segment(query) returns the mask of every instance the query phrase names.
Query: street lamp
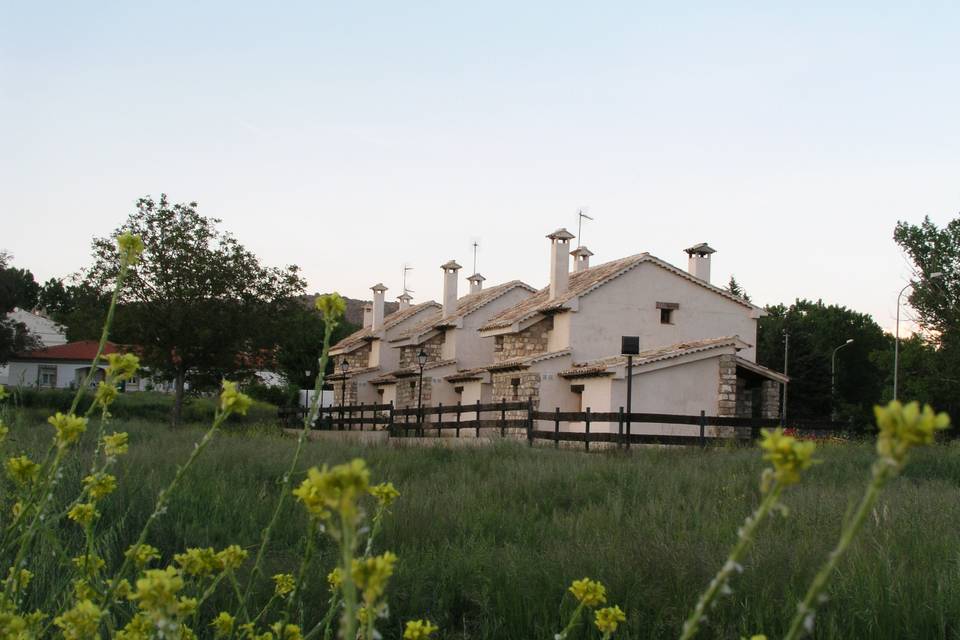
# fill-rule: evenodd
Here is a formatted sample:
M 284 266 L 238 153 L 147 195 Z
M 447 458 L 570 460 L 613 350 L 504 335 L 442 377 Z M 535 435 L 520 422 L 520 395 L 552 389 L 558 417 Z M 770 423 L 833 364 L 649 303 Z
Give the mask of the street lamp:
M 309 382 L 312 371 L 310 370 L 305 370 L 305 378 L 307 381 L 307 386 L 304 390 L 304 406 L 305 408 L 309 406 L 310 397 L 309 396 Z
M 909 288 L 918 284 L 914 280 L 904 286 L 898 295 L 897 302 L 896 324 L 895 333 L 895 348 L 894 369 L 893 392 L 893 400 L 898 400 L 898 377 L 899 355 L 899 332 L 901 301 L 903 293 Z M 927 279 L 934 279 L 941 278 L 944 274 L 938 271 L 930 274 Z
M 831 395 L 833 402 L 832 419 L 836 420 L 836 356 L 838 351 L 854 342 L 854 339 L 847 339 L 845 343 L 835 348 L 832 353 L 831 364 Z
M 428 355 L 422 347 L 416 356 L 419 366 L 418 400 L 418 425 L 420 425 L 420 435 L 422 436 L 423 432 L 422 423 L 423 419 L 422 410 L 422 393 L 423 371 L 428 359 Z
M 342 431 L 343 425 L 342 421 L 345 403 L 345 399 L 347 376 L 349 368 L 349 364 L 346 359 L 342 359 L 340 364 L 340 368 L 343 380 L 342 385 L 340 413 L 340 428 Z

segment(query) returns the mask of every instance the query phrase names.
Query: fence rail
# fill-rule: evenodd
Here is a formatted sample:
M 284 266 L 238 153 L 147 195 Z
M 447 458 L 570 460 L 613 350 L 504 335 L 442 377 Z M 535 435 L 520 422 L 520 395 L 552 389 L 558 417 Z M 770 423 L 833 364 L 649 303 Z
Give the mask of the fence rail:
M 445 432 L 459 438 L 464 431 L 479 437 L 482 430 L 499 430 L 501 436 L 506 436 L 508 430 L 517 435 L 524 435 L 531 445 L 537 440 L 552 441 L 556 447 L 562 442 L 582 442 L 588 451 L 591 443 L 611 443 L 628 448 L 633 444 L 706 444 L 707 440 L 756 439 L 761 429 L 776 427 L 780 422 L 775 419 L 709 416 L 704 411 L 697 415 L 641 413 L 626 413 L 622 407 L 616 412 L 592 412 L 589 408 L 582 412 L 534 410 L 532 402 L 502 402 L 396 408 L 391 404 L 365 404 L 319 408 L 318 417 L 312 428 L 318 430 L 385 430 L 392 436 L 443 436 Z M 825 420 L 791 421 L 790 426 L 803 432 L 826 435 L 842 432 L 857 432 L 863 430 L 850 423 Z M 633 426 L 652 425 L 694 426 L 689 432 L 654 434 L 633 432 Z M 304 407 L 280 408 L 279 416 L 285 425 L 302 424 L 308 410 Z M 598 422 L 606 425 L 602 431 L 594 430 Z M 550 423 L 551 429 L 543 429 L 543 422 Z M 576 424 L 576 431 L 569 428 L 570 424 Z

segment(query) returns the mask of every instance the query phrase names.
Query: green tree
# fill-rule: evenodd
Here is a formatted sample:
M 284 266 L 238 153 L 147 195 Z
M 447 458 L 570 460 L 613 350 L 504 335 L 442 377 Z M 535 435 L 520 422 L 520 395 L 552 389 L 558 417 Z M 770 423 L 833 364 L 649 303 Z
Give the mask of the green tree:
M 118 265 L 115 236 L 127 231 L 142 237 L 145 249 L 139 264 L 132 268 L 123 288 L 117 317 L 127 339 L 137 345 L 148 370 L 174 380 L 175 398 L 171 421 L 174 426 L 180 422 L 185 387 L 188 383 L 194 388 L 246 370 L 265 352 L 272 352 L 285 314 L 296 307 L 305 285 L 297 267 L 275 268 L 262 266 L 256 256 L 242 246 L 233 236 L 216 228 L 221 221 L 198 214 L 196 202 L 172 205 L 164 194 L 156 201 L 148 196 L 137 201 L 136 210 L 110 237 L 93 239 L 95 263 L 86 273 L 86 283 L 102 293 L 110 289 L 117 275 Z
M 892 354 L 892 340 L 871 317 L 837 305 L 826 305 L 821 301 L 799 300 L 788 307 L 781 305 L 767 307 L 768 316 L 760 320 L 758 335 L 758 362 L 781 372 L 784 364 L 784 331 L 790 333 L 789 368 L 788 418 L 809 419 L 827 418 L 835 412 L 841 418 L 854 418 L 859 421 L 870 420 L 873 405 L 883 398 L 887 373 L 881 368 L 876 352 Z M 831 393 L 831 362 L 834 350 L 849 339 L 854 341 L 837 353 L 836 396 Z
M 8 314 L 16 308 L 33 309 L 36 305 L 39 287 L 30 271 L 9 266 L 13 256 L 4 251 L 0 251 L 0 364 L 4 364 L 16 353 L 39 346 L 38 341 L 30 335 L 25 325 L 7 318 Z
M 110 295 L 82 280 L 68 283 L 61 279 L 51 278 L 42 285 L 38 298 L 38 306 L 54 320 L 66 327 L 66 336 L 69 341 L 88 340 L 97 340 L 100 336 L 110 302 Z M 122 325 L 113 330 L 114 341 L 124 342 Z
M 752 300 L 736 279 L 734 275 L 731 275 L 727 286 L 725 287 L 727 291 L 749 302 Z
M 323 344 L 325 327 L 322 315 L 311 306 L 301 304 L 284 315 L 282 328 L 278 333 L 277 342 L 276 359 L 279 370 L 284 374 L 288 381 L 302 388 L 311 388 L 317 372 L 317 356 Z M 331 342 L 335 344 L 344 337 L 355 331 L 356 327 L 341 320 L 333 331 Z M 328 361 L 327 374 L 333 373 L 333 360 Z M 309 376 L 305 374 L 306 370 L 312 372 Z

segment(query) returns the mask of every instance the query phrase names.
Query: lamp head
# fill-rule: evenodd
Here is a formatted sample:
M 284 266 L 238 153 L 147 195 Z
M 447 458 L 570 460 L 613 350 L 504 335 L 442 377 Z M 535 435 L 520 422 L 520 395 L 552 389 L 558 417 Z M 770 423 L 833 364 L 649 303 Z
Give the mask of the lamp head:
M 850 344 L 854 342 L 854 339 L 850 339 L 846 340 L 845 344 Z
M 341 359 L 340 368 L 342 373 L 345 375 L 349 368 L 349 365 L 346 359 L 342 360 Z
M 426 352 L 422 348 L 417 355 L 417 361 L 422 368 L 427 362 L 428 356 Z

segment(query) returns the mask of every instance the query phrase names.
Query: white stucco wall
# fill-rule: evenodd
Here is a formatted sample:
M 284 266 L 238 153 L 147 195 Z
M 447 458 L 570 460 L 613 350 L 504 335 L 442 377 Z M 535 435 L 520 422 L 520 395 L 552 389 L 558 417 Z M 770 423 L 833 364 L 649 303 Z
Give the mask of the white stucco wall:
M 455 330 L 454 337 L 456 341 L 455 351 L 458 369 L 465 370 L 487 365 L 493 363 L 493 354 L 494 340 L 490 338 L 480 338 L 478 328 L 495 315 L 506 309 L 516 305 L 532 295 L 529 291 L 521 287 L 516 287 L 463 318 L 462 327 Z
M 692 340 L 737 335 L 752 346 L 738 354 L 745 359 L 755 361 L 757 320 L 751 317 L 752 310 L 653 264 L 644 263 L 579 299 L 579 310 L 555 316 L 555 325 L 566 320 L 563 316 L 570 316 L 570 344 L 576 363 L 618 354 L 621 346 L 621 337 L 625 335 L 639 335 L 641 350 Z M 655 307 L 657 302 L 679 303 L 679 308 L 673 312 L 673 324 L 660 324 L 660 310 Z
M 56 388 L 75 388 L 78 383 L 78 375 L 83 376 L 89 369 L 89 363 L 66 363 L 52 361 L 48 362 L 13 362 L 9 363 L 8 385 L 13 386 L 37 387 L 39 370 L 40 366 L 49 367 L 56 367 L 57 372 L 56 379 Z M 98 367 L 102 372 L 105 367 Z

